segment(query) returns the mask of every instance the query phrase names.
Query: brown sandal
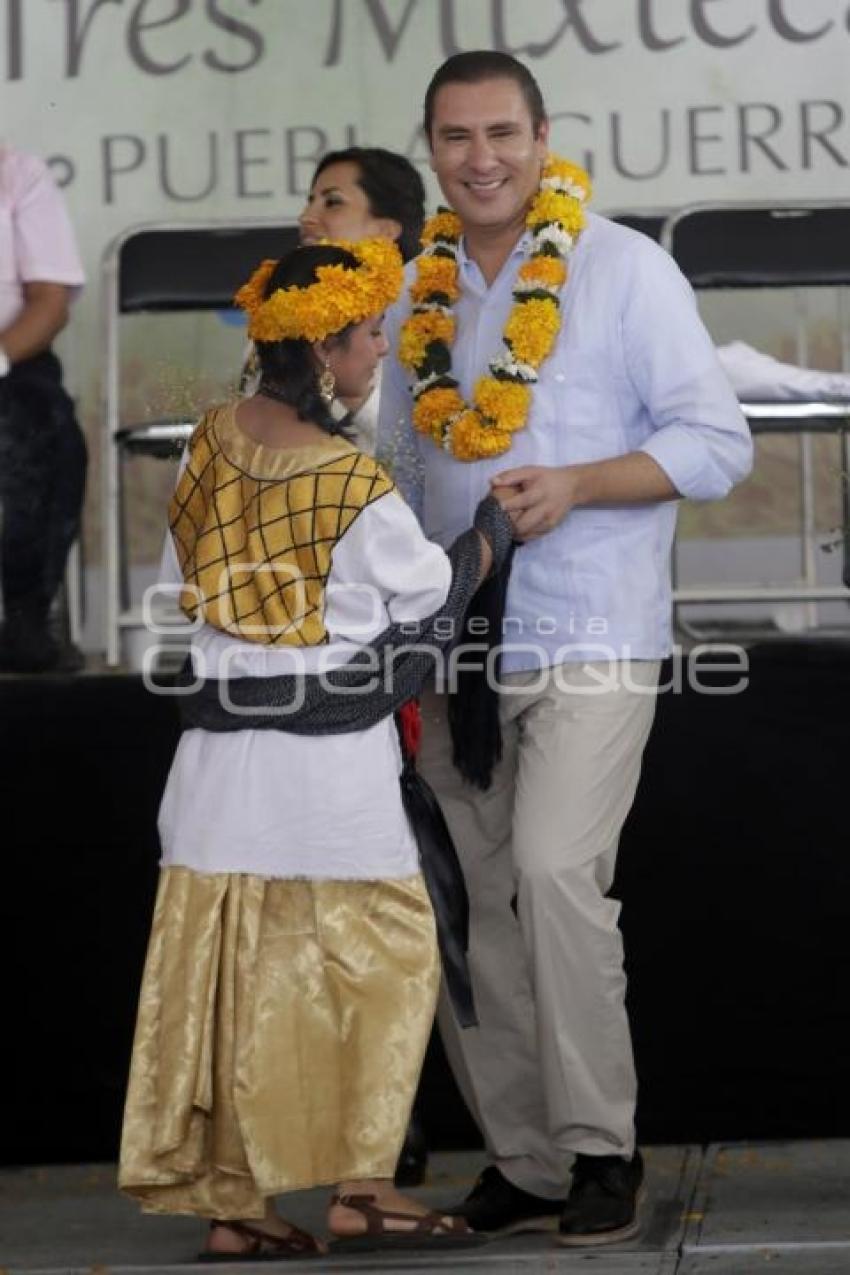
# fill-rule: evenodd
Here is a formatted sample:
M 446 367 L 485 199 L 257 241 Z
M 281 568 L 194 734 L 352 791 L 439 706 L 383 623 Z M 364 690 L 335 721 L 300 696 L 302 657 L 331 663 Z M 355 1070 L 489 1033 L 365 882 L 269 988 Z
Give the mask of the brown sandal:
M 246 1248 L 237 1252 L 215 1252 L 205 1249 L 198 1254 L 198 1260 L 207 1263 L 229 1263 L 234 1264 L 247 1261 L 278 1261 L 317 1257 L 323 1252 L 314 1236 L 289 1223 L 290 1231 L 286 1236 L 273 1235 L 257 1227 L 240 1221 L 210 1220 L 210 1230 L 225 1227 L 248 1240 Z
M 465 1218 L 445 1215 L 432 1211 L 420 1216 L 399 1211 L 379 1208 L 374 1195 L 333 1195 L 331 1204 L 339 1204 L 361 1214 L 366 1222 L 366 1230 L 363 1234 L 333 1238 L 331 1252 L 368 1252 L 377 1250 L 472 1247 L 486 1243 L 487 1237 L 471 1231 Z M 406 1230 L 389 1229 L 386 1224 L 390 1220 L 401 1221 L 413 1224 Z

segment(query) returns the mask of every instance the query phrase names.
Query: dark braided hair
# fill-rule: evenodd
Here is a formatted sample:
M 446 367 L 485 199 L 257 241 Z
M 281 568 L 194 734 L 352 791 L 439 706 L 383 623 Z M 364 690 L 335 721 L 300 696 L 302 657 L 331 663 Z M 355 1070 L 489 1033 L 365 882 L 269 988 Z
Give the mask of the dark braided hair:
M 270 396 L 293 407 L 301 420 L 313 422 L 330 435 L 348 436 L 349 417 L 336 420 L 319 391 L 319 372 L 310 342 L 302 338 L 290 338 L 275 342 L 255 341 L 256 352 L 261 371 L 260 394 L 267 388 Z M 339 265 L 353 270 L 359 266 L 358 260 L 348 251 L 332 245 L 307 245 L 295 248 L 280 259 L 268 280 L 264 294 L 266 299 L 279 288 L 297 287 L 305 288 L 317 282 L 317 271 L 322 266 Z M 327 339 L 327 343 L 347 346 L 351 332 L 351 324 Z

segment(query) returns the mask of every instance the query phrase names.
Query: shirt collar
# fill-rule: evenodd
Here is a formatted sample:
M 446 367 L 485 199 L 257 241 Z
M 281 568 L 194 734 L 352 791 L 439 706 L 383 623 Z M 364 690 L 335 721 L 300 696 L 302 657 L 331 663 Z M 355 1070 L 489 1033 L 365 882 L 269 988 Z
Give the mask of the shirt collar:
M 520 236 L 510 254 L 511 258 L 526 256 L 531 243 L 533 233 L 527 228 Z M 477 270 L 477 265 L 467 253 L 465 243 L 465 236 L 461 236 L 458 248 L 458 266 L 463 271 L 468 271 L 472 266 Z

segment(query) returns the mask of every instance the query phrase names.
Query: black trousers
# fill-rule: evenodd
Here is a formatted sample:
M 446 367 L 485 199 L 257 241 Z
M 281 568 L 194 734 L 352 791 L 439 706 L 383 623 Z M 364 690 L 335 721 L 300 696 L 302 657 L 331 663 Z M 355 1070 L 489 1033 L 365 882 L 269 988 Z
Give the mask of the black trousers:
M 24 611 L 35 619 L 46 618 L 50 604 L 63 578 L 68 553 L 79 532 L 85 489 L 87 453 L 72 401 L 61 384 L 61 363 L 52 352 L 47 351 L 15 365 L 0 382 L 0 504 L 2 508 L 2 531 L 0 535 L 0 582 L 5 612 Z

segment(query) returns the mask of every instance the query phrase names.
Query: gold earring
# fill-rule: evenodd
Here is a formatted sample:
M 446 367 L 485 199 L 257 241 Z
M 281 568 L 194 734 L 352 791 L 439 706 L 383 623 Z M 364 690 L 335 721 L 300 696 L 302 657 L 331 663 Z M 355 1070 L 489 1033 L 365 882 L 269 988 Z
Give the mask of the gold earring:
M 336 380 L 335 376 L 328 363 L 325 363 L 324 368 L 319 378 L 319 393 L 324 402 L 329 405 L 333 401 L 335 392 Z

